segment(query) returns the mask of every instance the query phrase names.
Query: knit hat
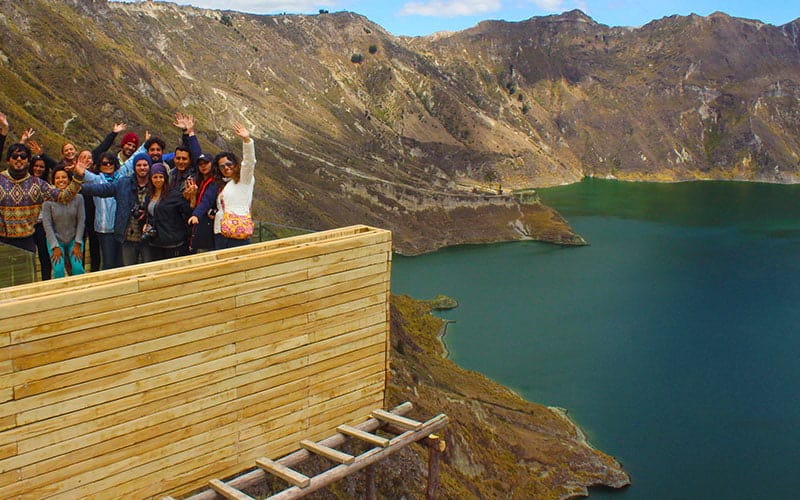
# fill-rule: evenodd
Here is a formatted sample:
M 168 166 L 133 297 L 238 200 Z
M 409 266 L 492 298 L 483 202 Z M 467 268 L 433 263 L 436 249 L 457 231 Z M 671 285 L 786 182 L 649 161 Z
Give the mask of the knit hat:
M 127 132 L 129 133 L 124 134 L 121 140 L 120 144 L 123 145 L 130 142 L 135 144 L 136 147 L 138 147 L 140 143 L 140 139 L 139 139 L 138 135 L 132 132 Z
M 137 162 L 143 159 L 146 160 L 149 166 L 152 166 L 152 161 L 150 157 L 147 153 L 142 152 L 138 154 L 133 157 L 133 165 L 135 166 Z
M 167 175 L 167 171 L 164 165 L 164 164 L 159 162 L 151 165 L 150 174 L 151 178 L 154 175 L 159 174 L 163 175 L 166 179 Z

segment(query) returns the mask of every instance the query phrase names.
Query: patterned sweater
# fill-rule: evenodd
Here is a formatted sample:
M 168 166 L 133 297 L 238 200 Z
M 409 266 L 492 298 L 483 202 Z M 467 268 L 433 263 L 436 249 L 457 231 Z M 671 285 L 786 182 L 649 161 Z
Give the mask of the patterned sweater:
M 14 180 L 6 170 L 0 173 L 0 237 L 13 238 L 23 238 L 33 234 L 35 225 L 39 216 L 42 204 L 46 201 L 55 201 L 66 203 L 73 199 L 80 190 L 83 178 L 76 175 L 71 182 L 65 189 L 61 190 L 34 176 L 28 175 L 19 180 Z

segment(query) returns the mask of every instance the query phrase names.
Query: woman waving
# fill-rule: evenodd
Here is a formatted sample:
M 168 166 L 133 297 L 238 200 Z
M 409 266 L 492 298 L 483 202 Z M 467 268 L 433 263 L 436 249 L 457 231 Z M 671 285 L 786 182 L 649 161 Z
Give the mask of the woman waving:
M 214 227 L 215 249 L 222 249 L 249 244 L 253 229 L 253 222 L 251 214 L 251 208 L 254 186 L 254 170 L 256 162 L 254 144 L 247 129 L 241 123 L 234 123 L 234 133 L 243 139 L 243 157 L 241 163 L 235 154 L 231 152 L 222 152 L 215 156 L 214 163 L 218 170 L 216 182 L 219 190 L 216 200 L 217 211 L 214 221 Z M 198 219 L 195 215 L 189 218 L 189 224 L 197 224 Z

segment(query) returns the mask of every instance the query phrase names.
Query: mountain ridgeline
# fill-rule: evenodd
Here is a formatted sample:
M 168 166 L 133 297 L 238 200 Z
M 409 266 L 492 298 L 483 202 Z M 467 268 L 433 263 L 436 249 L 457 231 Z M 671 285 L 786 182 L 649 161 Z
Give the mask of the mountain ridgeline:
M 465 31 L 410 38 L 394 36 L 362 16 L 350 12 L 264 16 L 194 8 L 159 2 L 111 3 L 101 0 L 0 0 L 0 110 L 9 116 L 11 141 L 30 126 L 53 156 L 66 138 L 83 147 L 94 147 L 114 122 L 125 121 L 131 130 L 164 136 L 174 147 L 179 133 L 171 124 L 174 111 L 194 113 L 202 146 L 210 152 L 240 148 L 228 124 L 241 120 L 254 131 L 258 155 L 255 215 L 260 219 L 318 230 L 361 222 L 393 230 L 396 249 L 404 254 L 420 253 L 453 244 L 529 238 L 564 244 L 582 244 L 565 220 L 525 189 L 574 182 L 587 175 L 635 180 L 739 179 L 772 182 L 799 182 L 800 171 L 800 20 L 779 27 L 720 14 L 662 18 L 639 28 L 612 28 L 595 22 L 580 11 L 516 22 L 487 21 Z

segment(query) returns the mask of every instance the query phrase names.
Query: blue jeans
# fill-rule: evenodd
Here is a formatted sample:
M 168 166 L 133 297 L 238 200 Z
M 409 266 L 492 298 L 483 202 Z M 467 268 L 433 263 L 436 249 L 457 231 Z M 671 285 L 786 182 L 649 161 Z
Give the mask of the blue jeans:
M 65 268 L 65 262 L 68 258 L 70 263 L 72 276 L 83 274 L 85 272 L 81 258 L 77 258 L 72 252 L 76 241 L 71 241 L 67 243 L 63 243 L 59 242 L 59 246 L 61 250 L 62 256 L 58 262 L 52 262 L 52 249 L 47 249 L 52 263 L 52 278 L 61 278 L 66 275 Z
M 102 233 L 98 232 L 97 234 L 100 244 L 102 263 L 103 270 L 120 267 L 121 251 L 121 245 L 115 238 L 114 233 Z
M 239 239 L 228 238 L 219 233 L 215 233 L 214 236 L 215 250 L 230 248 L 247 245 L 250 244 L 250 239 L 239 240 Z

